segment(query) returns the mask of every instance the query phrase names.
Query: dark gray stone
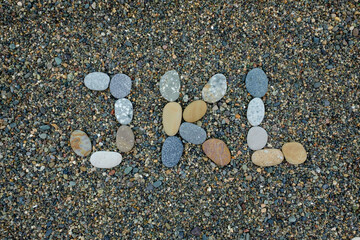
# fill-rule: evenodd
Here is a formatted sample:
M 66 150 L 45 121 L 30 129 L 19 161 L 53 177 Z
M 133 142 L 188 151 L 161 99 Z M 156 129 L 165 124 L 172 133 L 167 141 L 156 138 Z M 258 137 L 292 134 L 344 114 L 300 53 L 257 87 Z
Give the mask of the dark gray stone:
M 185 122 L 181 124 L 179 132 L 180 132 L 180 136 L 187 141 L 194 144 L 202 144 L 206 139 L 206 133 L 204 129 L 194 124 L 186 122 Z
M 178 137 L 172 136 L 166 139 L 162 147 L 162 160 L 163 164 L 167 167 L 173 167 L 179 162 L 183 152 L 183 145 L 181 141 Z
M 268 89 L 268 79 L 266 75 L 263 70 L 258 68 L 255 68 L 250 71 L 249 72 L 246 77 L 246 87 L 248 92 L 254 97 L 259 97 L 259 98 L 263 97 L 266 93 Z
M 130 77 L 124 74 L 117 74 L 113 76 L 110 83 L 110 93 L 116 98 L 123 98 L 127 96 L 130 92 L 132 84 Z

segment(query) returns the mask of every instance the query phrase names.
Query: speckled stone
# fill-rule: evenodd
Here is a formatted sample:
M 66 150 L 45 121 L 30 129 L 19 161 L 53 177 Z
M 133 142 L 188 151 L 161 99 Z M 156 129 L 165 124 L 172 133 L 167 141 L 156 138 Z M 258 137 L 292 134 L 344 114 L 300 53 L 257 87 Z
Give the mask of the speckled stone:
M 182 138 L 190 143 L 197 144 L 202 144 L 206 139 L 206 133 L 204 129 L 194 124 L 185 122 L 181 124 L 179 132 Z
M 84 83 L 86 87 L 92 90 L 101 91 L 105 90 L 108 88 L 110 80 L 110 78 L 107 74 L 100 72 L 93 72 L 85 76 Z
M 172 136 L 173 137 L 168 137 L 165 141 L 162 147 L 162 153 L 161 151 L 162 157 L 162 163 L 167 167 L 173 167 L 178 164 L 182 155 L 183 151 L 183 145 L 181 141 L 178 137 Z
M 218 139 L 209 139 L 202 144 L 202 148 L 207 157 L 208 157 L 215 163 L 220 166 L 224 166 L 230 163 L 231 157 L 230 152 L 226 144 L 222 141 Z
M 99 168 L 112 168 L 120 164 L 122 160 L 122 157 L 120 153 L 107 151 L 97 151 L 92 154 L 90 158 L 90 161 L 93 166 Z
M 109 88 L 110 88 L 110 92 L 114 97 L 119 99 L 122 98 L 126 97 L 130 92 L 132 84 L 131 79 L 130 77 L 124 74 L 117 74 L 112 77 Z
M 132 104 L 128 99 L 124 98 L 120 99 L 115 102 L 115 115 L 118 121 L 122 124 L 128 124 L 132 121 L 133 115 L 133 108 Z
M 247 137 L 247 143 L 250 149 L 253 150 L 259 150 L 265 147 L 266 144 L 268 139 L 268 135 L 265 129 L 264 129 L 260 127 L 251 127 L 249 131 Z
M 200 100 L 198 100 L 189 104 L 185 109 L 183 113 L 183 117 L 186 122 L 195 122 L 201 119 L 205 114 L 207 110 L 207 105 L 204 101 Z
M 92 147 L 90 139 L 85 132 L 84 132 L 80 130 L 76 130 L 72 132 L 70 138 L 70 144 L 74 152 L 78 155 L 82 157 L 88 156 L 91 152 Z
M 220 100 L 226 94 L 227 86 L 226 77 L 222 74 L 215 74 L 215 75 L 211 77 L 207 84 L 203 87 L 202 92 L 202 97 L 204 101 L 210 103 L 214 103 Z
M 128 152 L 133 148 L 135 140 L 134 135 L 132 130 L 129 126 L 123 125 L 118 128 L 116 136 L 116 143 L 117 147 L 120 151 L 121 152 Z
M 254 164 L 258 166 L 264 167 L 273 166 L 280 164 L 283 161 L 284 157 L 282 153 L 279 149 L 261 149 L 263 150 L 258 150 L 253 153 L 251 159 Z
M 182 117 L 182 109 L 179 103 L 173 102 L 169 102 L 171 103 L 166 104 L 163 110 L 163 127 L 165 132 L 168 136 L 172 136 L 176 134 L 178 131 L 181 123 Z
M 249 122 L 252 126 L 257 126 L 261 123 L 264 118 L 265 112 L 265 107 L 263 101 L 259 98 L 255 98 L 250 101 L 250 102 L 247 109 L 247 118 Z
M 180 79 L 179 74 L 174 70 L 170 70 L 172 71 L 168 71 L 161 77 L 160 82 L 160 92 L 162 96 L 163 97 L 167 100 L 170 101 L 174 101 L 178 99 L 180 92 L 179 93 L 180 87 Z
M 300 164 L 305 162 L 307 157 L 307 153 L 303 145 L 297 142 L 288 142 L 290 143 L 285 143 L 282 148 L 282 151 L 285 157 L 286 161 L 290 163 L 291 164 L 296 164 L 294 165 Z
M 254 97 L 258 97 L 258 98 L 262 97 L 266 94 L 268 87 L 268 79 L 266 75 L 262 69 L 259 68 L 255 68 L 250 71 L 249 72 L 246 77 L 246 87 L 248 92 Z

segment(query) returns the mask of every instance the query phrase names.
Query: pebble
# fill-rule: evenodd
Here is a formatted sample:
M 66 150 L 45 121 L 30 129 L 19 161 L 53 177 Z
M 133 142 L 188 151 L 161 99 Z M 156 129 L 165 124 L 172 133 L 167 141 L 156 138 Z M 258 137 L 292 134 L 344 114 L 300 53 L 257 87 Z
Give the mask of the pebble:
M 93 72 L 85 76 L 84 83 L 86 87 L 92 90 L 101 91 L 105 90 L 108 88 L 110 80 L 110 78 L 107 74 L 100 72 Z
M 42 139 L 46 139 L 47 138 L 47 134 L 45 133 L 43 133 L 38 136 Z
M 252 126 L 257 126 L 263 121 L 265 113 L 265 107 L 263 101 L 259 98 L 255 98 L 250 101 L 250 102 L 247 109 L 247 118 L 249 122 Z
M 258 97 L 258 98 L 262 97 L 266 94 L 268 87 L 268 79 L 265 73 L 262 69 L 258 68 L 255 68 L 250 71 L 249 72 L 246 77 L 246 87 L 248 92 L 254 97 Z
M 161 186 L 162 185 L 162 181 L 159 180 L 155 182 L 154 181 L 153 185 L 156 189 L 157 188 Z
M 125 175 L 129 174 L 132 170 L 133 169 L 130 165 L 129 167 L 126 167 L 124 171 Z
M 92 154 L 90 158 L 90 161 L 93 166 L 99 168 L 112 168 L 120 164 L 122 160 L 122 157 L 120 153 L 107 151 L 97 151 Z
M 55 57 L 55 61 L 57 65 L 60 65 L 62 62 L 61 58 L 57 57 Z
M 132 104 L 128 99 L 124 98 L 120 99 L 118 99 L 115 103 L 115 115 L 118 121 L 122 124 L 128 124 L 132 121 L 133 115 L 133 108 Z
M 215 74 L 215 75 L 211 77 L 207 84 L 203 87 L 202 92 L 202 97 L 204 101 L 210 103 L 214 103 L 220 100 L 225 94 L 227 89 L 227 85 L 226 78 L 223 74 Z
M 208 157 L 215 163 L 220 166 L 224 166 L 230 163 L 231 157 L 230 152 L 227 146 L 222 140 L 216 139 L 212 138 L 214 139 L 209 139 L 202 144 L 202 148 L 207 157 Z
M 132 130 L 129 126 L 123 125 L 118 128 L 116 136 L 116 145 L 120 152 L 128 152 L 133 148 L 135 141 L 134 135 Z
M 292 216 L 289 217 L 289 222 L 292 223 L 296 222 L 297 218 L 296 220 L 296 217 Z
M 266 130 L 261 127 L 252 127 L 248 132 L 247 139 L 247 143 L 250 149 L 253 150 L 259 150 L 265 147 L 266 144 L 268 139 L 268 135 L 266 131 Z
M 162 96 L 163 97 L 167 100 L 170 101 L 174 101 L 178 99 L 180 92 L 180 81 L 179 74 L 174 70 L 170 70 L 172 71 L 168 71 L 161 77 L 160 82 L 160 92 Z
M 194 124 L 185 122 L 181 124 L 179 132 L 182 138 L 190 143 L 197 144 L 202 144 L 206 139 L 206 133 L 204 129 Z
M 173 167 L 179 162 L 183 152 L 183 145 L 181 141 L 178 137 L 172 136 L 173 137 L 168 137 L 165 141 L 162 147 L 161 156 L 162 154 L 162 163 L 167 167 Z
M 39 127 L 41 131 L 45 131 L 50 130 L 50 126 L 48 125 L 43 125 Z
M 195 122 L 201 119 L 205 114 L 207 110 L 207 105 L 204 101 L 200 100 L 198 100 L 189 104 L 185 109 L 183 113 L 183 117 L 186 122 Z
M 124 74 L 117 74 L 112 77 L 109 88 L 110 88 L 110 92 L 112 95 L 113 96 L 118 99 L 126 97 L 130 92 L 132 84 L 131 79 L 130 77 Z
M 80 130 L 76 130 L 72 132 L 70 138 L 70 144 L 74 152 L 78 155 L 82 157 L 88 156 L 91 152 L 92 147 L 90 139 L 86 133 Z
M 172 136 L 176 134 L 177 134 L 178 131 L 181 123 L 182 117 L 182 109 L 179 103 L 173 102 L 171 102 L 166 104 L 163 110 L 163 127 L 165 132 L 168 136 Z
M 354 37 L 357 37 L 359 35 L 359 31 L 358 28 L 353 29 L 353 32 L 352 33 Z
M 307 153 L 303 145 L 297 142 L 288 142 L 290 143 L 285 143 L 282 148 L 282 151 L 285 157 L 286 161 L 290 163 L 291 164 L 300 164 L 305 162 L 307 157 Z
M 262 150 L 258 150 L 253 153 L 251 159 L 252 161 L 255 165 L 263 167 L 274 166 L 279 164 L 283 161 L 284 157 L 282 153 L 279 149 L 264 149 Z

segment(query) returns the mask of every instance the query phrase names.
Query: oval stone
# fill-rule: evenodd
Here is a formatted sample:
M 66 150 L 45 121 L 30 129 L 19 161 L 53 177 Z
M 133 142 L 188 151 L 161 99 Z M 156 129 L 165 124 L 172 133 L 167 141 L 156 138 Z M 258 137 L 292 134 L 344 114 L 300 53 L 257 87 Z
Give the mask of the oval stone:
M 291 164 L 300 164 L 306 161 L 307 155 L 307 153 L 303 145 L 297 142 L 288 142 L 290 143 L 285 143 L 282 148 L 282 151 L 285 157 L 286 161 L 290 163 Z
M 70 144 L 74 152 L 81 157 L 88 156 L 91 152 L 92 147 L 90 139 L 85 132 L 84 132 L 80 130 L 76 130 L 72 132 L 70 138 Z
M 172 136 L 173 137 L 168 137 L 165 141 L 162 147 L 162 153 L 161 151 L 162 157 L 162 163 L 167 167 L 173 167 L 178 164 L 182 155 L 183 151 L 183 145 L 181 141 L 178 137 Z
M 115 115 L 118 121 L 122 124 L 129 124 L 131 121 L 133 117 L 133 108 L 132 104 L 128 99 L 124 98 L 120 99 L 115 102 Z
M 268 87 L 268 79 L 265 73 L 262 69 L 258 68 L 255 68 L 250 71 L 249 72 L 246 77 L 246 87 L 248 92 L 254 97 L 258 97 L 258 98 L 262 97 L 266 94 Z
M 134 135 L 132 130 L 129 126 L 123 125 L 118 128 L 116 136 L 116 144 L 118 149 L 122 152 L 128 152 L 133 148 L 135 140 Z
M 279 164 L 283 161 L 284 157 L 282 153 L 279 149 L 264 149 L 262 150 L 258 150 L 253 153 L 251 159 L 252 161 L 255 165 L 263 167 L 274 166 Z
M 247 118 L 249 122 L 252 126 L 257 126 L 261 123 L 264 118 L 265 112 L 265 107 L 263 101 L 259 98 L 255 98 L 250 101 L 250 102 L 247 109 Z
M 92 90 L 101 91 L 105 90 L 108 88 L 110 80 L 110 78 L 107 74 L 100 72 L 94 72 L 85 76 L 84 83 L 86 87 Z
M 161 77 L 160 82 L 160 92 L 163 97 L 167 100 L 169 101 L 173 101 L 177 100 L 179 96 L 180 85 L 180 81 L 179 74 L 174 70 L 170 70 L 172 71 L 168 71 Z
M 119 99 L 122 98 L 126 97 L 130 92 L 132 84 L 130 77 L 124 74 L 117 74 L 113 76 L 110 83 L 110 92 L 114 97 Z
M 189 104 L 185 109 L 183 113 L 183 117 L 186 122 L 195 122 L 201 119 L 205 114 L 207 110 L 207 106 L 205 102 L 201 100 L 197 100 Z
M 225 94 L 227 89 L 227 85 L 226 78 L 223 74 L 215 74 L 215 75 L 211 77 L 207 84 L 203 87 L 202 92 L 202 96 L 204 101 L 210 103 L 214 103 L 220 100 Z
M 222 141 L 218 139 L 209 139 L 203 143 L 202 148 L 207 157 L 208 157 L 215 163 L 220 166 L 224 166 L 230 163 L 231 157 L 230 152 L 226 144 Z
M 90 158 L 90 161 L 93 166 L 99 168 L 111 168 L 116 166 L 120 164 L 122 160 L 122 157 L 120 153 L 107 151 L 97 151 L 92 154 Z
M 251 127 L 249 131 L 247 137 L 247 141 L 248 145 L 251 150 L 258 150 L 264 148 L 266 144 L 268 139 L 268 135 L 265 129 L 264 129 L 260 127 Z
M 185 122 L 181 124 L 179 132 L 180 132 L 180 135 L 182 138 L 190 143 L 197 144 L 202 144 L 206 139 L 206 133 L 204 129 L 194 124 Z
M 166 104 L 163 110 L 163 124 L 164 130 L 167 135 L 171 136 L 175 135 L 178 131 L 181 123 L 182 115 L 182 109 L 179 103 L 175 102 L 171 102 L 167 104 Z

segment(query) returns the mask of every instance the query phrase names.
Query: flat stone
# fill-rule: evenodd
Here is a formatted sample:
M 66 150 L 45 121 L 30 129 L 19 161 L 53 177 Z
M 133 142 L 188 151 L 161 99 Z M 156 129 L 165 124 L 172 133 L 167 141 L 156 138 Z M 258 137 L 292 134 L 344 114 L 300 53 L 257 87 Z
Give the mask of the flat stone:
M 162 185 L 162 181 L 159 180 L 155 182 L 154 181 L 153 185 L 156 189 L 157 188 L 161 186 Z
M 261 127 L 251 127 L 249 131 L 247 137 L 247 143 L 250 149 L 253 150 L 259 150 L 265 147 L 266 144 L 268 139 L 268 135 L 266 131 L 266 130 Z
M 132 104 L 128 99 L 124 98 L 120 99 L 118 99 L 115 103 L 115 115 L 118 121 L 122 124 L 128 124 L 132 121 L 133 115 L 133 108 Z
M 207 157 L 208 157 L 215 163 L 220 166 L 224 166 L 230 163 L 231 157 L 230 152 L 226 144 L 222 141 L 218 139 L 209 139 L 202 144 L 202 148 Z
M 87 75 L 86 76 L 84 80 L 84 83 L 86 87 L 92 90 L 101 91 L 106 90 L 108 87 L 109 86 L 110 78 L 107 74 L 100 72 L 94 72 Z
M 178 131 L 181 123 L 182 117 L 182 109 L 179 103 L 173 102 L 169 102 L 171 103 L 166 104 L 163 110 L 163 126 L 164 130 L 167 135 L 171 136 L 175 135 Z
M 134 135 L 132 130 L 129 126 L 123 125 L 118 128 L 116 136 L 116 143 L 117 147 L 120 151 L 121 152 L 128 152 L 133 148 L 135 141 Z
M 282 153 L 279 149 L 261 149 L 263 150 L 258 150 L 253 153 L 251 159 L 254 164 L 258 166 L 264 167 L 273 166 L 280 164 L 283 161 L 284 157 Z
M 162 96 L 163 97 L 167 100 L 170 101 L 174 101 L 178 99 L 180 92 L 180 79 L 179 74 L 174 70 L 170 70 L 172 71 L 168 71 L 161 77 L 160 82 L 160 92 Z
M 205 114 L 207 110 L 207 105 L 204 101 L 200 100 L 198 100 L 189 104 L 185 109 L 183 113 L 183 117 L 186 122 L 195 122 L 201 119 Z
M 54 59 L 57 65 L 60 65 L 62 63 L 62 59 L 58 57 L 54 57 L 56 58 Z
M 126 97 L 130 92 L 132 84 L 131 79 L 130 77 L 124 74 L 117 74 L 112 77 L 109 88 L 110 88 L 110 92 L 114 97 L 119 99 L 122 98 Z
M 130 166 L 126 168 L 125 169 L 124 171 L 125 175 L 129 174 L 132 170 L 133 168 Z
M 227 85 L 226 78 L 223 74 L 215 74 L 215 75 L 211 77 L 207 84 L 203 87 L 202 92 L 202 97 L 204 101 L 210 103 L 214 103 L 220 100 L 225 94 L 227 89 Z
M 181 124 L 179 132 L 180 132 L 180 136 L 185 140 L 191 143 L 196 144 L 202 144 L 206 139 L 206 133 L 204 129 L 194 124 L 185 122 Z
M 76 130 L 72 132 L 70 138 L 70 144 L 74 152 L 78 155 L 82 157 L 88 156 L 91 153 L 92 147 L 90 139 L 86 133 L 80 130 Z
M 248 92 L 254 97 L 258 97 L 258 98 L 262 97 L 266 94 L 268 87 L 268 79 L 266 75 L 262 69 L 259 68 L 255 68 L 250 71 L 249 72 L 246 77 L 246 87 Z
M 92 165 L 98 168 L 112 168 L 120 164 L 122 160 L 122 157 L 120 153 L 107 151 L 97 151 L 92 154 L 90 158 L 90 161 Z
M 307 153 L 303 145 L 297 142 L 288 142 L 290 143 L 285 143 L 282 148 L 282 151 L 285 157 L 286 161 L 290 163 L 291 164 L 300 164 L 305 162 L 307 157 Z
M 173 167 L 178 164 L 182 155 L 183 151 L 183 145 L 181 141 L 178 137 L 172 136 L 173 137 L 168 137 L 165 141 L 162 147 L 162 153 L 161 151 L 162 157 L 162 163 L 167 167 Z
M 252 126 L 257 126 L 261 123 L 264 118 L 265 112 L 265 107 L 263 101 L 259 98 L 255 98 L 250 101 L 250 102 L 247 109 L 247 118 L 249 122 Z

